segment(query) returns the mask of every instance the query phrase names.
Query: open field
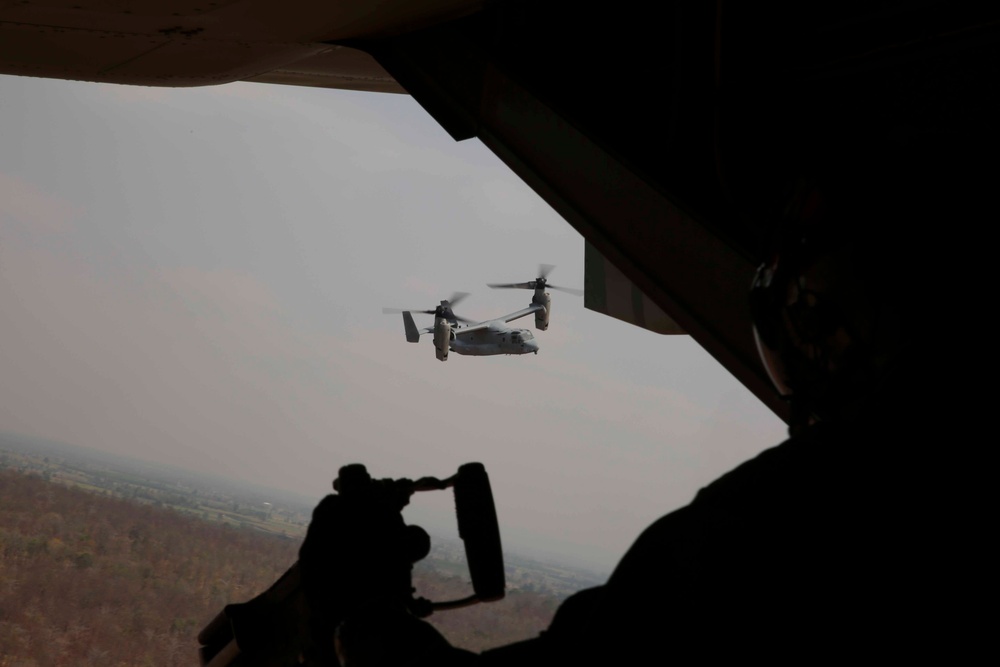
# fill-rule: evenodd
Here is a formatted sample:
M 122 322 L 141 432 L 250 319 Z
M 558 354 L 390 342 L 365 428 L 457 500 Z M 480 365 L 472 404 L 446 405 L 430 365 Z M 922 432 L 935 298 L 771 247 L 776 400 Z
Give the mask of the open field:
M 95 461 L 84 456 L 5 446 L 0 440 L 0 667 L 58 665 L 188 665 L 196 663 L 196 633 L 227 603 L 245 601 L 263 590 L 294 562 L 312 510 L 306 502 L 264 492 L 202 482 L 110 460 Z M 500 602 L 437 614 L 430 619 L 455 645 L 477 650 L 532 637 L 547 626 L 560 601 L 576 590 L 599 583 L 589 572 L 507 556 L 508 596 Z M 434 552 L 414 569 L 414 584 L 420 595 L 437 600 L 465 597 L 471 589 L 461 542 L 434 539 Z
M 276 535 L 301 538 L 305 535 L 312 509 L 311 501 L 275 490 L 252 488 L 227 481 L 172 468 L 122 459 L 97 452 L 0 434 L 0 467 L 38 474 L 45 480 L 158 507 L 167 507 L 187 515 Z

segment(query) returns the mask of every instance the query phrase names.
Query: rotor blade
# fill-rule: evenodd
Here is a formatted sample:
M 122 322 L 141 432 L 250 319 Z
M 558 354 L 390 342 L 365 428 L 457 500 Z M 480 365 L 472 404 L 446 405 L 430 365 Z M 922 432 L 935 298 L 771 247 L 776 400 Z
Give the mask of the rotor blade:
M 452 307 L 466 298 L 470 294 L 465 292 L 454 292 L 448 302 L 448 304 Z
M 429 314 L 433 314 L 436 312 L 433 310 L 405 309 L 389 308 L 384 307 L 382 310 L 383 314 L 396 314 L 406 312 L 412 312 Z
M 488 284 L 488 287 L 495 289 L 517 288 L 528 289 L 535 289 L 535 281 L 530 281 L 528 282 L 517 283 L 501 284 Z
M 548 284 L 547 288 L 561 291 L 569 293 L 578 296 L 584 296 L 584 290 L 573 288 L 564 287 Z
M 467 324 L 473 324 L 478 322 L 476 320 L 472 320 L 456 315 L 452 312 L 454 319 L 459 322 Z
M 540 264 L 539 267 L 539 278 L 544 279 L 548 276 L 547 275 L 556 267 L 554 265 Z

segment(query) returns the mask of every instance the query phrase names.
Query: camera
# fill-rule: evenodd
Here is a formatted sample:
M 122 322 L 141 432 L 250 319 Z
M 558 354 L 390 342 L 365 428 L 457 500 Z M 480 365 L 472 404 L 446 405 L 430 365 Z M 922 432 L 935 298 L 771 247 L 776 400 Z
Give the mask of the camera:
M 342 466 L 333 484 L 334 492 L 317 505 L 296 563 L 265 591 L 248 602 L 228 605 L 198 634 L 202 667 L 282 667 L 294 665 L 323 666 L 339 664 L 335 647 L 336 631 L 346 619 L 378 610 L 420 619 L 440 611 L 503 598 L 506 584 L 498 523 L 489 478 L 482 463 L 466 463 L 447 479 L 428 477 L 417 479 L 373 479 L 363 464 Z M 433 602 L 417 596 L 412 584 L 412 566 L 430 553 L 430 537 L 420 526 L 406 524 L 401 514 L 415 492 L 453 489 L 459 535 L 463 541 L 473 589 L 469 596 L 458 600 Z

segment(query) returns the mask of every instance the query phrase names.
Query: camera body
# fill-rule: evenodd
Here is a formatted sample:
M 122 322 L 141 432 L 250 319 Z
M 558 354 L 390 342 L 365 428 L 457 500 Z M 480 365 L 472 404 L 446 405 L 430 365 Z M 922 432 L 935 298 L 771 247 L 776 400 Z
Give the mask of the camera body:
M 205 667 L 235 666 L 338 665 L 334 639 L 338 627 L 349 617 L 381 610 L 423 618 L 438 610 L 501 599 L 505 593 L 505 578 L 498 524 L 489 479 L 481 463 L 467 463 L 448 479 L 372 479 L 362 464 L 343 466 L 333 484 L 336 493 L 326 496 L 316 508 L 297 562 L 265 592 L 245 603 L 227 605 L 199 634 L 201 664 Z M 463 540 L 473 588 L 471 595 L 458 601 L 434 602 L 416 596 L 412 583 L 412 566 L 430 552 L 430 538 L 421 527 L 404 523 L 402 512 L 415 492 L 453 488 L 460 536 Z

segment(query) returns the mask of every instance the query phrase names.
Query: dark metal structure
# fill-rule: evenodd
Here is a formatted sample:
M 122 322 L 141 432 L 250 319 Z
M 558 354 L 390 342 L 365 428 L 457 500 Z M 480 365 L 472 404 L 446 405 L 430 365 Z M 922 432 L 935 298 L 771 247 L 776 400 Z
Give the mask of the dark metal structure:
M 775 412 L 787 417 L 756 355 L 746 295 L 796 158 L 837 137 L 867 136 L 915 147 L 929 134 L 956 137 L 973 161 L 996 136 L 1000 10 L 988 3 L 928 0 L 896 0 L 739 3 L 726 0 L 676 0 L 653 4 L 627 0 L 612 6 L 550 1 L 399 0 L 386 3 L 304 0 L 278 4 L 260 0 L 109 2 L 98 0 L 27 0 L 0 2 L 0 72 L 149 85 L 202 85 L 236 80 L 409 93 L 457 140 L 478 137 L 569 221 L 604 256 Z

